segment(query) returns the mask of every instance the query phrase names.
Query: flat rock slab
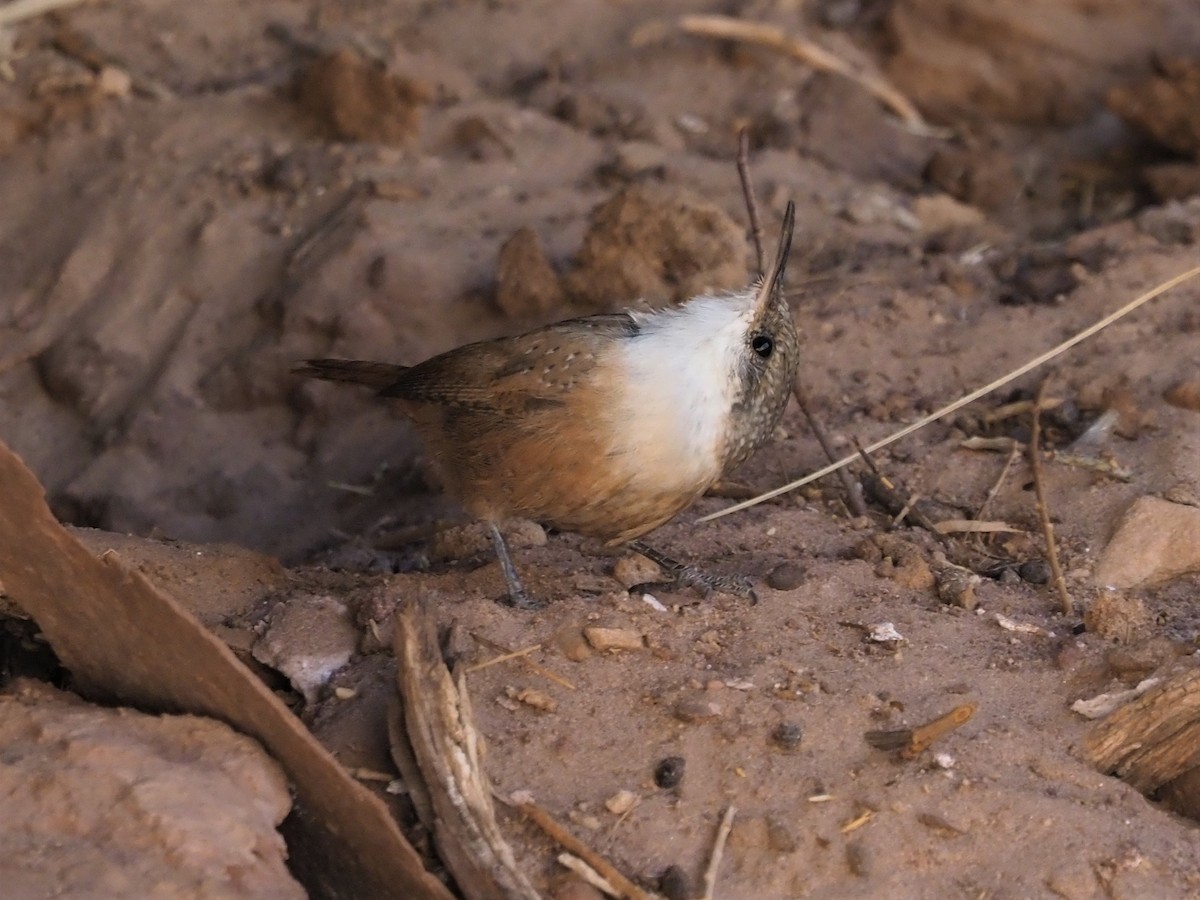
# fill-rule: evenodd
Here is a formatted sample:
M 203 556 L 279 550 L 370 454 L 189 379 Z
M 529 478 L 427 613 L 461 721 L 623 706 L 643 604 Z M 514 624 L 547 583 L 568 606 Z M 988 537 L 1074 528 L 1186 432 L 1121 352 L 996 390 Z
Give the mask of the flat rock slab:
M 4 815 L 0 817 L 0 879 L 7 897 L 144 897 L 303 898 L 307 894 L 286 868 L 287 849 L 277 828 L 292 807 L 286 779 L 280 767 L 253 740 L 212 719 L 186 715 L 155 717 L 130 710 L 98 707 L 38 682 L 22 682 L 14 692 L 0 696 L 0 744 L 5 750 L 0 767 L 0 796 L 4 796 Z
M 1150 495 L 1139 499 L 1130 507 L 1101 556 L 1095 571 L 1095 580 L 1099 585 L 1120 589 L 1159 584 L 1188 573 L 1200 570 L 1200 508 L 1174 503 Z

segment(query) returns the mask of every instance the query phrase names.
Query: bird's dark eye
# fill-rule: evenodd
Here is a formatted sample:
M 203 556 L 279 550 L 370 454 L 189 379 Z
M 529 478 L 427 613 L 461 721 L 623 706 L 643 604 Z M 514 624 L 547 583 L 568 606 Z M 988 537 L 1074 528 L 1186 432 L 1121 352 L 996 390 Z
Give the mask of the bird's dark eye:
M 761 358 L 766 359 L 770 357 L 774 348 L 774 341 L 767 335 L 760 334 L 753 337 L 751 341 L 752 350 Z

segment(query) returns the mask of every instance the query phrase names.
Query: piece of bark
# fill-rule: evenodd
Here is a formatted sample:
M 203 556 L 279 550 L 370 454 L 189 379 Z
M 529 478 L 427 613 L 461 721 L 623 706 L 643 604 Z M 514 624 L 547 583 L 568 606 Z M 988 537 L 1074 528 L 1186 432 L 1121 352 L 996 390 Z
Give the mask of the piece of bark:
M 451 900 L 449 891 L 427 871 L 382 802 L 354 780 L 265 685 L 243 666 L 225 644 L 206 630 L 185 609 L 110 552 L 97 559 L 53 518 L 36 478 L 4 444 L 0 445 L 0 578 L 6 592 L 34 618 L 83 695 L 159 712 L 184 712 L 215 717 L 258 739 L 283 767 L 296 787 L 296 810 L 284 826 L 295 873 L 313 896 L 403 896 Z
M 1175 677 L 1116 711 L 1099 723 L 1086 739 L 1084 747 L 1085 758 L 1103 772 L 1116 775 L 1143 793 L 1150 793 L 1200 765 L 1200 668 Z
M 397 676 L 407 737 L 430 799 L 434 815 L 434 839 L 442 859 L 454 877 L 459 890 L 470 900 L 494 900 L 501 897 L 537 900 L 540 896 L 517 866 L 515 858 L 496 821 L 490 782 L 482 765 L 484 748 L 482 736 L 476 731 L 464 674 L 461 670 L 452 675 L 442 659 L 432 618 L 426 613 L 421 602 L 414 599 L 396 617 L 394 649 L 398 670 Z M 389 729 L 393 742 L 400 737 L 398 728 Z

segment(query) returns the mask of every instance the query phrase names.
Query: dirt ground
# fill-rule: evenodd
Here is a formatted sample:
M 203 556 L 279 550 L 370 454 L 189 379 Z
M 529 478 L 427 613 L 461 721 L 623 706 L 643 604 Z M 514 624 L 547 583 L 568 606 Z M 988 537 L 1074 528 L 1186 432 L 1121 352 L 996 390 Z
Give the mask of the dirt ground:
M 1200 281 L 1167 293 L 1035 373 L 875 455 L 885 474 L 918 495 L 931 518 L 1001 522 L 1007 529 L 948 542 L 877 507 L 854 517 L 835 478 L 709 524 L 694 518 L 823 465 L 825 457 L 793 401 L 773 441 L 712 495 L 651 536 L 654 544 L 711 572 L 754 578 L 760 601 L 656 591 L 657 606 L 628 591 L 644 560 L 521 524 L 511 543 L 530 592 L 548 604 L 532 613 L 497 604 L 504 580 L 485 543 L 440 493 L 415 434 L 395 410 L 351 388 L 300 382 L 288 371 L 301 358 L 330 355 L 413 363 L 464 342 L 513 333 L 561 318 L 747 284 L 754 272 L 735 160 L 737 128 L 750 127 L 752 169 L 770 244 L 788 199 L 798 206 L 788 292 L 802 337 L 801 377 L 840 454 L 875 439 L 1002 374 L 1196 263 L 1200 223 L 1200 68 L 1200 14 L 1175 2 L 908 0 L 696 2 L 151 2 L 84 2 L 0 32 L 0 435 L 40 477 L 56 514 L 163 585 L 269 681 L 350 770 L 392 774 L 384 718 L 396 675 L 388 647 L 395 608 L 424 597 L 467 666 L 531 644 L 540 672 L 513 660 L 472 671 L 468 680 L 498 795 L 526 791 L 637 882 L 672 897 L 695 897 L 725 808 L 737 808 L 716 897 L 1189 897 L 1200 893 L 1197 825 L 1080 758 L 1089 723 L 1070 704 L 1189 664 L 1200 636 Z M 733 14 L 811 36 L 856 66 L 878 72 L 919 107 L 929 127 L 905 126 L 859 83 L 759 47 L 682 35 L 677 17 L 694 11 Z M 1048 374 L 1045 444 L 1093 463 L 1045 462 L 1046 495 L 1075 612 L 1064 616 L 1050 586 L 1029 466 L 1002 439 L 1029 440 L 1029 415 L 1003 416 L 1004 403 L 1030 399 Z M 512 812 L 500 821 L 528 877 L 547 895 L 582 897 L 542 832 Z M 916 727 L 969 702 L 975 716 L 913 760 L 870 746 L 865 732 Z M 1171 509 L 1126 545 L 1111 541 L 1134 502 L 1152 496 Z M 941 552 L 979 572 L 972 605 L 944 596 Z M 632 647 L 598 651 L 587 627 L 624 629 Z M 409 806 L 367 775 L 426 851 Z M 870 639 L 887 622 L 903 639 Z

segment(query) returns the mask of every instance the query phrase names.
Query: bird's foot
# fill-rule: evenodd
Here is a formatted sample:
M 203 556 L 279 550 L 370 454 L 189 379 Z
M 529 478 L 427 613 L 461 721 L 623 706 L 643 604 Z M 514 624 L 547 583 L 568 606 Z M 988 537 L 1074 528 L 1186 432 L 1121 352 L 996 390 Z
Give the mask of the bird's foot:
M 629 546 L 661 567 L 667 576 L 667 580 L 634 585 L 629 589 L 631 593 L 649 593 L 656 590 L 684 587 L 693 589 L 706 599 L 712 594 L 718 592 L 743 597 L 757 604 L 758 598 L 750 578 L 743 576 L 713 575 L 704 572 L 693 566 L 676 561 L 640 541 L 631 541 Z

